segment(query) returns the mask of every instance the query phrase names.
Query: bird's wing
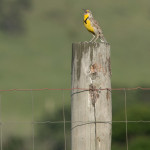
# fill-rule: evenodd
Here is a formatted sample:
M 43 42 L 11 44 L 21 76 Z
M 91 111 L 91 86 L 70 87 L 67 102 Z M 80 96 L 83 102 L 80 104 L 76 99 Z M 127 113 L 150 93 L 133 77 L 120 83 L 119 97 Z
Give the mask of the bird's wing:
M 101 36 L 101 39 L 105 42 L 107 43 L 107 41 L 104 36 L 102 30 L 97 21 L 93 18 L 91 18 L 92 27 L 93 25 L 98 31 Z
M 97 21 L 93 18 L 91 18 L 91 20 L 92 26 L 93 26 L 98 29 L 101 34 L 102 32 L 102 30 L 99 25 Z

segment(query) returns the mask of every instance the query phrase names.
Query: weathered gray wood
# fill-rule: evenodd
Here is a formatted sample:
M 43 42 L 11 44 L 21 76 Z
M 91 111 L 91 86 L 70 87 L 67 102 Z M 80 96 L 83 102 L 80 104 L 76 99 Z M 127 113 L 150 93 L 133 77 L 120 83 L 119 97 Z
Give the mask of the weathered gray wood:
M 72 88 L 75 90 L 72 90 L 72 102 L 71 106 L 72 112 L 71 116 L 72 118 L 72 135 L 71 144 L 72 150 L 111 150 L 111 132 L 112 124 L 111 126 L 112 116 L 111 91 L 107 90 L 98 91 L 94 89 L 100 89 L 111 88 L 111 83 L 110 79 L 111 75 L 110 58 L 110 48 L 109 44 L 103 43 L 91 43 L 83 42 L 81 43 L 74 43 L 72 49 Z M 84 88 L 82 89 L 75 89 L 73 88 Z M 85 90 L 90 88 L 92 90 Z M 100 123 L 94 123 L 97 122 L 102 122 Z

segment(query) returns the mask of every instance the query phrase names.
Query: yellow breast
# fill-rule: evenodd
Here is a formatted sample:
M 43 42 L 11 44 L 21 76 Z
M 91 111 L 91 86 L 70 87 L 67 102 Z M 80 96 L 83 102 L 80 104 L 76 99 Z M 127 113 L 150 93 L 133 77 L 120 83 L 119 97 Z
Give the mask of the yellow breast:
M 91 23 L 89 19 L 88 20 L 89 15 L 87 14 L 85 14 L 84 17 L 84 25 L 87 29 L 88 31 L 93 33 L 94 35 L 94 29 L 91 25 Z

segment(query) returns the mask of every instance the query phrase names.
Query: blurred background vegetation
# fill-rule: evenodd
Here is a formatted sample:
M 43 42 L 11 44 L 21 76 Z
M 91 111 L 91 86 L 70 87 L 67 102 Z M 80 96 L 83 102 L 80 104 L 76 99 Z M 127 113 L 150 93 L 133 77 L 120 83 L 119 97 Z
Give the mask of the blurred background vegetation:
M 150 29 L 150 1 L 146 0 L 142 1 L 138 0 L 128 0 L 124 1 L 116 0 L 87 1 L 75 0 L 41 0 L 0 0 L 0 64 L 0 89 L 26 88 L 30 89 L 35 88 L 71 88 L 71 49 L 72 42 L 88 41 L 91 37 L 82 24 L 83 18 L 82 8 L 89 8 L 93 13 L 95 18 L 99 21 L 107 40 L 111 45 L 112 79 L 112 87 L 135 87 L 137 86 L 150 87 L 150 79 L 149 81 L 150 71 L 149 67 L 150 61 L 149 37 Z M 27 123 L 17 124 L 13 124 L 9 122 L 27 122 L 32 121 L 34 115 L 34 121 L 43 121 L 50 120 L 54 121 L 63 120 L 62 112 L 63 96 L 64 94 L 66 120 L 70 120 L 70 91 L 61 92 L 63 91 L 19 92 L 1 92 L 1 109 L 0 118 L 4 123 L 2 132 L 3 138 L 3 149 L 8 150 L 32 149 L 32 125 Z M 43 149 L 64 150 L 64 145 L 63 124 L 39 124 L 34 126 L 35 130 L 35 149 Z M 150 111 L 149 107 L 150 101 L 150 91 L 133 91 L 127 92 L 127 106 L 128 120 L 150 120 Z M 140 123 L 128 124 L 129 145 L 129 149 L 136 150 L 150 150 L 150 129 L 149 124 Z M 125 137 L 125 123 L 113 124 L 112 150 L 126 150 Z M 113 120 L 124 120 L 124 92 L 113 92 Z M 67 149 L 70 149 L 70 123 L 66 124 L 67 142 Z M 32 107 L 32 100 L 34 100 L 34 110 Z

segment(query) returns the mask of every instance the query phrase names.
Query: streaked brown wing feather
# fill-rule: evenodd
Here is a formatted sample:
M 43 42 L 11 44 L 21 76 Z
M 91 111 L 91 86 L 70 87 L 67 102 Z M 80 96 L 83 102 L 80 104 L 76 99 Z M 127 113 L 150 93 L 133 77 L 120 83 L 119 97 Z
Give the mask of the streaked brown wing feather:
M 98 23 L 94 18 L 90 18 L 91 20 L 92 26 L 96 27 L 98 29 L 100 33 L 102 33 L 102 29 L 100 27 Z

